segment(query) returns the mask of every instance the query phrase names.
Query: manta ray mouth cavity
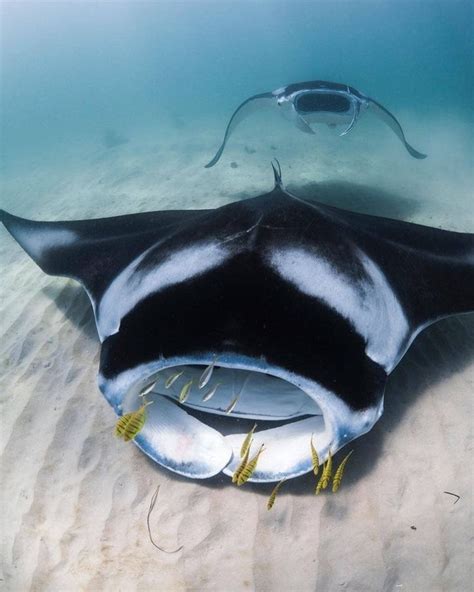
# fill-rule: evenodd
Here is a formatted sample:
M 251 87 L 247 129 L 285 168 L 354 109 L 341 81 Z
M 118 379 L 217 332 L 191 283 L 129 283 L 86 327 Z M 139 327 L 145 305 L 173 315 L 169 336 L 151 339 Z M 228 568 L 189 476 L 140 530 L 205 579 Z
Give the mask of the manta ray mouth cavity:
M 325 421 L 324 412 L 314 399 L 291 381 L 268 370 L 247 369 L 229 364 L 221 366 L 216 362 L 211 371 L 208 382 L 202 380 L 205 372 L 209 372 L 210 365 L 192 363 L 178 364 L 146 376 L 146 380 L 135 381 L 123 398 L 120 411 L 124 413 L 137 409 L 144 401 L 149 402 L 146 423 L 134 442 L 151 458 L 172 471 L 193 478 L 207 478 L 222 472 L 230 476 L 240 461 L 240 449 L 248 432 L 257 424 L 252 445 L 252 451 L 264 443 L 266 451 L 250 481 L 271 482 L 301 475 L 311 470 L 310 441 L 312 435 L 323 459 L 327 453 L 333 439 L 331 424 Z

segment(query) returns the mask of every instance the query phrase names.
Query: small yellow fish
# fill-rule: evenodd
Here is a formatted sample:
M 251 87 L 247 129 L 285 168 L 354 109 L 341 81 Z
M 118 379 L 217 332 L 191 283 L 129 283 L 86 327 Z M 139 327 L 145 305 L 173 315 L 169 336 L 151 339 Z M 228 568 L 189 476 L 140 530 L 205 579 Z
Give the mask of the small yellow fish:
M 243 458 L 250 448 L 251 441 L 253 437 L 254 432 L 257 426 L 256 422 L 253 427 L 250 431 L 246 436 L 241 446 L 240 453 L 240 457 Z
M 115 435 L 127 442 L 135 438 L 144 426 L 146 419 L 146 407 L 154 402 L 145 402 L 138 410 L 131 412 L 125 414 L 118 419 L 115 429 Z
M 319 457 L 316 449 L 313 444 L 313 436 L 312 434 L 310 443 L 311 453 L 312 463 L 314 475 L 317 476 L 319 469 Z
M 214 395 L 215 394 L 217 389 L 220 385 L 222 383 L 217 383 L 216 385 L 206 392 L 202 399 L 203 402 L 209 401 Z
M 332 459 L 331 452 L 329 449 L 328 458 L 326 462 L 323 467 L 323 471 L 319 481 L 316 488 L 315 493 L 317 495 L 320 493 L 321 489 L 326 489 L 331 479 L 332 475 Z
M 237 481 L 237 485 L 240 486 L 242 485 L 251 477 L 255 470 L 260 456 L 264 449 L 264 444 L 262 444 L 259 450 L 256 454 L 244 467 L 238 477 Z
M 353 452 L 353 450 L 351 450 L 344 458 L 341 462 L 336 471 L 333 480 L 332 492 L 335 493 L 337 492 L 340 486 L 341 482 L 344 472 L 345 466 L 349 458 Z
M 206 367 L 201 376 L 198 382 L 198 388 L 201 389 L 205 387 L 207 385 L 211 378 L 215 365 L 217 358 L 216 356 L 209 366 Z
M 144 397 L 151 392 L 157 383 L 158 381 L 158 379 L 157 379 L 151 383 L 142 390 L 139 395 L 140 397 Z
M 248 447 L 240 463 L 234 472 L 232 476 L 232 481 L 233 483 L 237 483 L 238 479 L 244 468 L 247 465 L 249 458 L 251 442 L 250 442 Z
M 173 374 L 166 380 L 165 384 L 165 388 L 167 389 L 171 388 L 171 387 L 176 381 L 184 372 L 185 371 L 180 371 Z
M 226 414 L 230 414 L 235 408 L 237 404 L 240 397 L 240 392 L 231 402 L 225 411 Z
M 267 510 L 271 510 L 274 504 L 276 497 L 277 493 L 278 493 L 280 488 L 282 485 L 286 480 L 287 479 L 283 479 L 275 486 L 271 493 L 267 502 Z
M 183 386 L 180 393 L 179 397 L 179 401 L 180 403 L 184 403 L 187 399 L 189 395 L 193 382 L 193 380 L 191 380 Z

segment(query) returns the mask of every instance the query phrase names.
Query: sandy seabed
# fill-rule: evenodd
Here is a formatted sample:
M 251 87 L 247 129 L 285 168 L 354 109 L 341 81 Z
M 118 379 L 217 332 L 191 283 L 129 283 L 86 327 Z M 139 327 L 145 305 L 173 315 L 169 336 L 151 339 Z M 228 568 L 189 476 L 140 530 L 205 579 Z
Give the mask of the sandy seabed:
M 369 434 L 354 442 L 354 451 L 340 493 L 314 497 L 314 477 L 306 476 L 284 486 L 271 513 L 265 507 L 271 485 L 236 488 L 222 475 L 207 481 L 189 481 L 157 466 L 135 447 L 112 437 L 116 417 L 96 386 L 99 346 L 90 304 L 84 292 L 73 281 L 45 276 L 2 228 L 0 238 L 2 269 L 1 296 L 1 466 L 2 566 L 0 589 L 11 591 L 209 591 L 328 592 L 337 591 L 466 592 L 472 584 L 472 444 L 474 373 L 474 314 L 450 318 L 430 327 L 418 338 L 389 380 L 383 417 Z M 76 219 L 158 209 L 214 207 L 272 189 L 269 160 L 276 155 L 282 163 L 284 183 L 294 192 L 342 207 L 454 230 L 474 232 L 472 197 L 471 141 L 463 121 L 415 121 L 401 114 L 413 146 L 430 154 L 424 162 L 411 159 L 391 133 L 365 119 L 344 140 L 325 128 L 315 137 L 307 137 L 271 117 L 239 130 L 219 164 L 209 171 L 203 168 L 220 139 L 224 122 L 169 122 L 157 129 L 129 131 L 130 142 L 108 149 L 101 145 L 100 135 L 62 152 L 61 163 L 43 156 L 26 171 L 8 171 L 3 178 L 3 208 L 32 219 Z M 162 488 L 150 523 L 157 542 L 169 549 L 182 544 L 184 550 L 169 556 L 150 545 L 145 523 L 150 501 L 158 483 Z M 458 503 L 444 491 L 460 495 Z

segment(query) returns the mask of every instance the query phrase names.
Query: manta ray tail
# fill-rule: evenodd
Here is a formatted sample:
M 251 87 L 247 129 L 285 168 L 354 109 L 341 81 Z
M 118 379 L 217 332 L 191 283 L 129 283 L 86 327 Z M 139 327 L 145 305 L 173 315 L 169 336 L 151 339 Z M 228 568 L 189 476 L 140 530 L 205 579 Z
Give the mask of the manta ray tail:
M 388 110 L 375 100 L 369 98 L 369 108 L 383 121 L 387 124 L 402 142 L 405 146 L 406 149 L 412 157 L 419 159 L 424 159 L 427 155 L 417 151 L 407 142 L 402 128 L 397 119 Z
M 275 188 L 281 188 L 283 187 L 281 166 L 278 160 L 278 159 L 275 158 L 275 165 L 272 161 L 271 165 L 274 173 Z
M 205 165 L 205 168 L 210 168 L 216 164 L 220 158 L 223 152 L 228 139 L 238 124 L 252 113 L 259 110 L 270 101 L 276 99 L 272 93 L 262 93 L 251 97 L 242 103 L 234 112 L 227 126 L 223 141 L 215 156 L 209 163 Z

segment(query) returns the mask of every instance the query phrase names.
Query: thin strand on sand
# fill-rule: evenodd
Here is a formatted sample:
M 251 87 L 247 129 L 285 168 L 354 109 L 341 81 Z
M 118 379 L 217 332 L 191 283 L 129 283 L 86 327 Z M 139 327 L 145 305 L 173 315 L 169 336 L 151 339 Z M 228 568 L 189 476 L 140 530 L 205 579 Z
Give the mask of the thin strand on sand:
M 150 541 L 156 548 L 165 553 L 172 554 L 179 552 L 183 547 L 183 545 L 174 550 L 167 550 L 161 547 L 154 542 L 153 537 L 151 532 L 150 521 L 151 514 L 155 506 L 159 491 L 161 485 L 158 485 L 151 499 L 149 508 L 147 516 L 147 527 Z

